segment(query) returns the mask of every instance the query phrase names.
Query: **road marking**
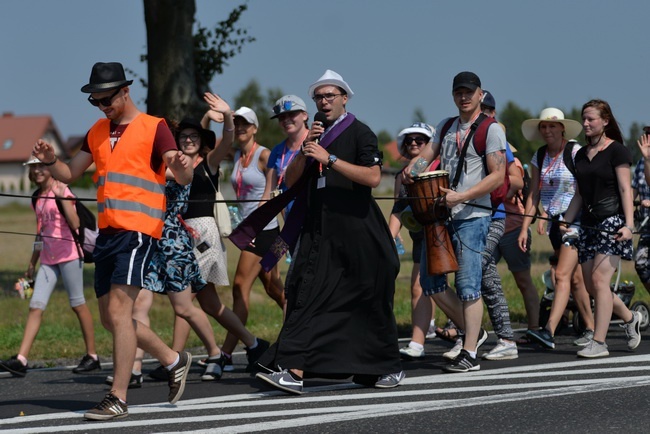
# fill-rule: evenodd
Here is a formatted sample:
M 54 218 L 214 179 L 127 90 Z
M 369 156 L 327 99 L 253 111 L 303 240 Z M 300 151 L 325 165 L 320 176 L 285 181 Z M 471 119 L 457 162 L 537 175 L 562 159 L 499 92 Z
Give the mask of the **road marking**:
M 534 399 L 578 393 L 646 386 L 650 384 L 650 375 L 639 375 L 628 377 L 616 375 L 632 372 L 639 374 L 650 369 L 650 355 L 624 357 L 502 368 L 463 374 L 442 374 L 408 378 L 403 382 L 404 386 L 422 386 L 455 383 L 462 386 L 434 388 L 403 388 L 383 392 L 372 389 L 361 389 L 363 393 L 353 393 L 359 386 L 348 383 L 306 388 L 308 392 L 346 390 L 351 392 L 340 395 L 289 397 L 283 392 L 268 392 L 222 396 L 182 401 L 175 405 L 165 403 L 129 406 L 130 415 L 149 414 L 160 414 L 153 420 L 131 420 L 110 422 L 110 429 L 166 425 L 166 429 L 175 424 L 198 423 L 208 421 L 225 421 L 262 418 L 271 419 L 266 422 L 224 427 L 222 432 L 250 431 L 311 425 L 332 422 L 411 413 L 415 411 L 435 411 L 453 406 L 481 405 L 520 399 Z M 83 412 L 66 412 L 10 418 L 0 421 L 0 426 L 18 433 L 85 431 L 109 428 L 105 423 L 77 423 L 73 425 L 38 427 L 22 428 L 28 424 L 81 419 Z M 394 400 L 415 396 L 468 394 L 486 393 L 490 396 L 420 402 L 416 401 L 366 404 L 360 405 L 341 405 L 355 401 L 369 401 L 390 398 Z M 249 409 L 299 403 L 304 404 L 322 403 L 330 407 L 306 408 L 290 410 L 245 412 Z M 211 410 L 210 414 L 201 416 L 162 418 L 165 413 L 181 414 L 185 412 Z M 526 383 L 507 381 L 529 378 L 570 377 L 562 380 Z M 243 413 L 213 414 L 226 409 L 244 409 Z M 498 384 L 480 384 L 488 381 L 498 381 Z M 605 362 L 615 367 L 605 368 Z M 283 419 L 274 421 L 280 415 Z M 647 364 L 629 366 L 636 363 Z M 274 399 L 262 398 L 279 397 Z

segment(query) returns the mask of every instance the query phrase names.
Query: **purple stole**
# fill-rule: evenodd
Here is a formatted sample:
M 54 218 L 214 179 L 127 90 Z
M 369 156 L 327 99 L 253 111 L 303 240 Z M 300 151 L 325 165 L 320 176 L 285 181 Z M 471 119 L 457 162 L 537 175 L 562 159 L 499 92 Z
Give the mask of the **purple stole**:
M 316 161 L 312 158 L 308 158 L 305 169 L 298 181 L 282 194 L 273 198 L 252 213 L 234 229 L 229 238 L 240 250 L 245 249 L 263 228 L 295 198 L 291 211 L 280 234 L 262 259 L 261 264 L 265 271 L 270 271 L 286 252 L 294 249 L 307 214 L 307 200 L 309 177 L 309 168 Z M 333 127 L 319 143 L 325 150 L 336 138 L 355 121 L 355 116 L 349 112 L 344 119 Z

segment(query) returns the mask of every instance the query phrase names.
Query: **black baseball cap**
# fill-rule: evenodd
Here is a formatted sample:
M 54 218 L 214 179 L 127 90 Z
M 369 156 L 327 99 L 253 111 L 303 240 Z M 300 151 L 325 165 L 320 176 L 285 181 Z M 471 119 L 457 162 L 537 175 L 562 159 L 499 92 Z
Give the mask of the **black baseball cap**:
M 475 73 L 467 71 L 463 71 L 458 74 L 454 77 L 452 89 L 452 92 L 461 87 L 467 88 L 471 90 L 475 90 L 476 88 L 481 87 L 481 82 L 479 78 Z

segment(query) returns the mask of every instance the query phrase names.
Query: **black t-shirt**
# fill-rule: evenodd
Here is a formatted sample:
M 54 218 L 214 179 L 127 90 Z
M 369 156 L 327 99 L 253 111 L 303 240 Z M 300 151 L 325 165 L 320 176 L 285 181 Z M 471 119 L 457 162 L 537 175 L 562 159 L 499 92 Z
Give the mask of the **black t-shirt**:
M 577 153 L 575 157 L 576 177 L 578 184 L 579 190 L 583 200 L 583 209 L 592 206 L 602 199 L 613 196 L 619 197 L 619 204 L 620 200 L 619 188 L 615 170 L 616 167 L 625 164 L 630 166 L 632 162 L 632 156 L 627 147 L 616 141 L 614 141 L 604 149 L 596 154 L 591 161 L 587 156 L 588 146 L 582 147 Z
M 213 211 L 215 196 L 215 187 L 218 187 L 218 179 L 219 173 L 210 174 L 210 180 L 206 174 L 211 172 L 205 160 L 195 167 L 193 179 L 190 190 L 188 209 L 182 217 L 186 219 L 201 217 L 208 217 L 215 216 Z M 195 200 L 200 200 L 200 202 L 192 202 Z

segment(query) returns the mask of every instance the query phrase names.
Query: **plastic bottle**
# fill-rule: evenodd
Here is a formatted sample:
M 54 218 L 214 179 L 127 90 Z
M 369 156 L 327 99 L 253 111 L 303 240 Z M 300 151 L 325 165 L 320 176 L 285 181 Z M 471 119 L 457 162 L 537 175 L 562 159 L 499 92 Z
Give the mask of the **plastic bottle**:
M 395 238 L 394 239 L 398 254 L 401 255 L 405 254 L 405 249 L 403 244 L 399 236 Z
M 233 229 L 237 227 L 242 221 L 243 220 L 238 206 L 229 206 L 228 208 L 230 212 L 231 220 L 231 224 Z
M 285 262 L 288 264 L 291 264 L 292 260 L 291 254 L 287 251 L 286 256 Z
M 565 246 L 569 247 L 573 246 L 578 239 L 580 234 L 578 228 L 573 226 L 571 226 L 567 232 L 562 236 L 562 240 Z
M 412 167 L 410 172 L 411 176 L 415 176 L 419 174 L 425 170 L 428 166 L 428 163 L 426 159 L 422 157 L 421 157 L 416 160 L 416 161 Z

